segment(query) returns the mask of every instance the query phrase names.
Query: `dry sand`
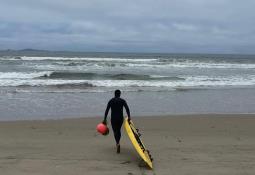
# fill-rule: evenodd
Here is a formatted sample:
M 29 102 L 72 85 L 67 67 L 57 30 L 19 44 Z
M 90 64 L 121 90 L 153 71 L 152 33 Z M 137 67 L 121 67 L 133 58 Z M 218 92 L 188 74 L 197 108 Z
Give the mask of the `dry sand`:
M 188 116 L 145 117 L 133 118 L 133 120 L 142 133 L 142 138 L 154 158 L 154 170 L 149 170 L 143 165 L 125 133 L 123 131 L 121 154 L 116 154 L 112 131 L 109 136 L 103 136 L 96 133 L 95 127 L 102 119 L 96 118 L 37 121 L 0 122 L 0 175 L 88 175 L 98 174 L 121 175 L 150 174 L 159 175 L 163 174 L 170 175 L 220 175 L 224 174 L 233 175 L 255 175 L 255 115 L 204 115 L 192 116 Z

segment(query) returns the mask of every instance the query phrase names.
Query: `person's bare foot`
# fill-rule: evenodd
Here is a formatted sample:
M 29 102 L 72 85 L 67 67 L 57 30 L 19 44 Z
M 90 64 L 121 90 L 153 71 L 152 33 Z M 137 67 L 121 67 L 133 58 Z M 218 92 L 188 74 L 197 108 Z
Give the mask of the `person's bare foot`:
M 120 144 L 118 144 L 116 145 L 117 149 L 117 154 L 121 153 L 120 152 Z

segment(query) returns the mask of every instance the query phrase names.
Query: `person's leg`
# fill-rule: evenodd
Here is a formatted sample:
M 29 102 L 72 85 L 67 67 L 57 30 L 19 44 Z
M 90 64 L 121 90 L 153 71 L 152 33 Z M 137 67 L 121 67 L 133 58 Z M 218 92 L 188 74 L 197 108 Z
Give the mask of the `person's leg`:
M 117 149 L 117 153 L 121 152 L 120 151 L 120 145 L 121 133 L 121 129 L 123 122 L 123 120 L 111 120 L 112 127 L 114 135 L 114 136 L 116 143 Z
M 120 146 L 121 132 L 121 125 L 118 125 L 117 129 L 115 133 L 115 137 L 116 143 L 117 153 L 120 153 Z
M 122 122 L 112 122 L 112 128 L 114 133 L 114 137 L 117 145 L 118 144 L 119 144 L 121 137 L 121 130 Z

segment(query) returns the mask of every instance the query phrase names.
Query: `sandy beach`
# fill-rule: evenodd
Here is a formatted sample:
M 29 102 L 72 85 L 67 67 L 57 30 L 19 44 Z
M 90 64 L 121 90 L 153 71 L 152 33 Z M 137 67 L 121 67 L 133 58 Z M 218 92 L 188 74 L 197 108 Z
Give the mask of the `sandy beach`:
M 203 175 L 208 174 L 227 175 L 255 174 L 255 115 L 250 115 L 181 115 L 177 116 L 137 117 L 132 118 L 142 134 L 142 138 L 154 158 L 154 170 L 149 170 L 144 166 L 131 144 L 124 130 L 121 145 L 121 154 L 116 154 L 114 140 L 111 131 L 109 136 L 103 136 L 98 134 L 95 129 L 96 124 L 100 122 L 100 118 L 67 119 L 61 120 L 31 121 L 0 122 L 0 174 L 7 175 L 70 175 L 119 174 L 125 174 L 129 175 L 136 174 L 147 174 L 162 175 L 160 174 L 182 175 L 186 174 Z

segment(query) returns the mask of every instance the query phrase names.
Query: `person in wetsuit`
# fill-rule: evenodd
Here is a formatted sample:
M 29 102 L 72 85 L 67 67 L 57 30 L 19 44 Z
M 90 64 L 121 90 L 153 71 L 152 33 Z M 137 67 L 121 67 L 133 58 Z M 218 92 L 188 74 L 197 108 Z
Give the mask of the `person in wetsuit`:
M 108 103 L 107 107 L 105 111 L 105 114 L 103 122 L 105 125 L 107 122 L 107 116 L 110 108 L 111 110 L 111 123 L 114 134 L 115 142 L 116 140 L 117 153 L 120 153 L 120 143 L 121 133 L 121 129 L 123 122 L 123 107 L 124 107 L 126 111 L 128 116 L 128 120 L 130 121 L 130 113 L 129 108 L 125 100 L 121 98 L 120 99 L 121 92 L 120 90 L 116 90 L 115 93 L 115 97 L 111 99 Z

